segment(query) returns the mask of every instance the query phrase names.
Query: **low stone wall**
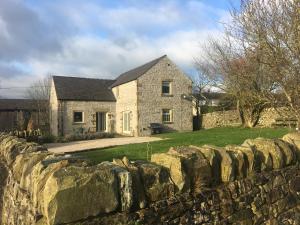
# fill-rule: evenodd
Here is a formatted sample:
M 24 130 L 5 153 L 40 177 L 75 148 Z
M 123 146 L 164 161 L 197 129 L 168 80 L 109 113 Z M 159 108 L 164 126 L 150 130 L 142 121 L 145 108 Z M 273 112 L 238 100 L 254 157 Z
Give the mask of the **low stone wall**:
M 206 129 L 218 127 L 231 126 L 236 126 L 241 125 L 241 121 L 237 110 L 229 110 L 227 111 L 219 111 L 211 113 L 203 114 L 202 119 L 202 128 Z M 272 126 L 278 118 L 287 119 L 293 118 L 292 113 L 287 109 L 282 107 L 276 110 L 273 108 L 266 108 L 261 114 L 261 116 L 258 123 L 258 126 L 265 127 L 272 127 Z
M 101 163 L 97 165 L 92 165 L 85 161 L 65 155 L 55 155 L 48 152 L 42 147 L 5 134 L 0 134 L 0 200 L 1 225 L 30 225 L 75 224 L 81 225 L 106 224 L 278 224 L 298 224 L 300 216 L 300 171 L 298 162 L 300 158 L 300 133 L 294 133 L 285 136 L 282 140 L 258 139 L 247 140 L 240 146 L 227 146 L 223 148 L 206 145 L 202 147 L 173 147 L 166 153 L 152 155 L 151 162 L 139 161 L 131 162 L 126 158 Z
M 229 110 L 227 111 L 220 111 L 209 113 L 203 114 L 202 117 L 201 124 L 202 128 L 206 129 L 218 127 L 231 126 L 236 126 L 241 125 L 241 122 L 238 111 L 236 110 Z
M 276 119 L 280 119 L 278 118 L 285 119 L 289 119 L 294 117 L 291 112 L 287 108 L 283 108 L 283 107 L 276 110 L 273 108 L 267 108 L 262 112 L 258 125 L 265 127 L 271 127 L 274 122 L 275 124 Z

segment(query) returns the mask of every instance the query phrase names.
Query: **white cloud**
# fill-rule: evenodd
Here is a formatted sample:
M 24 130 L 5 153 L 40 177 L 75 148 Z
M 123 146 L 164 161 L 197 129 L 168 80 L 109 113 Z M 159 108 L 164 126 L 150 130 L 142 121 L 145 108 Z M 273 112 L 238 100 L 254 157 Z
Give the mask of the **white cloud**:
M 142 64 L 150 60 L 160 56 L 166 54 L 180 66 L 185 68 L 193 66 L 194 58 L 199 55 L 199 46 L 207 39 L 208 35 L 216 36 L 219 32 L 216 30 L 206 30 L 204 31 L 179 31 L 159 38 L 153 39 L 142 38 L 137 36 L 131 38 L 127 44 L 120 45 L 117 41 L 100 38 L 92 37 L 79 36 L 66 40 L 63 51 L 59 54 L 50 57 L 44 61 L 33 59 L 29 62 L 34 74 L 56 74 L 79 75 L 93 76 L 105 78 L 114 78 L 119 74 L 138 65 Z M 128 44 L 132 47 L 127 48 Z
M 197 1 L 188 1 L 184 4 L 179 4 L 179 1 L 165 1 L 155 4 L 150 4 L 146 7 L 140 4 L 111 8 L 101 5 L 84 1 L 75 1 L 79 4 L 72 4 L 74 1 L 66 1 L 58 5 L 50 2 L 47 3 L 47 10 L 36 7 L 32 10 L 27 7 L 18 5 L 18 11 L 24 11 L 28 14 L 34 14 L 29 18 L 37 18 L 24 22 L 18 20 L 17 26 L 22 26 L 25 31 L 28 26 L 29 31 L 22 33 L 8 30 L 6 35 L 14 35 L 13 46 L 20 46 L 7 57 L 0 54 L 0 78 L 2 87 L 29 86 L 31 82 L 48 74 L 86 76 L 104 78 L 114 78 L 119 74 L 160 56 L 166 54 L 185 70 L 193 67 L 194 58 L 200 56 L 200 45 L 210 36 L 221 36 L 216 20 L 227 18 L 227 13 L 221 9 L 216 9 Z M 15 89 L 17 92 L 0 90 L 0 96 L 15 96 L 20 97 L 23 89 Z M 6 22 L 12 24 L 14 11 L 10 6 L 11 14 L 7 15 Z M 26 46 L 22 37 L 29 39 L 30 46 Z M 1 72 L 1 63 L 8 61 L 8 63 Z M 0 51 L 6 50 L 8 45 L 0 45 Z M 0 18 L 0 29 L 6 24 Z M 22 64 L 31 71 L 22 71 Z M 2 76 L 10 71 L 14 76 Z M 14 68 L 14 60 L 19 67 Z M 33 28 L 37 28 L 36 34 Z M 19 5 L 23 3 L 18 1 Z M 8 4 L 8 0 L 4 0 Z M 19 72 L 19 76 L 15 75 Z

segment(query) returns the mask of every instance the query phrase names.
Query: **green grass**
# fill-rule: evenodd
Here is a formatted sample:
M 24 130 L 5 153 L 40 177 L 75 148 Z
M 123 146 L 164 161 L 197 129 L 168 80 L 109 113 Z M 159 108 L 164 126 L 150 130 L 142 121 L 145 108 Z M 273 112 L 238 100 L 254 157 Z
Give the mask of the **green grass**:
M 255 138 L 259 137 L 272 138 L 282 137 L 284 134 L 288 133 L 288 129 L 282 128 L 278 129 L 266 128 L 253 128 L 253 129 L 237 127 L 226 127 L 222 128 L 215 128 L 211 129 L 192 132 L 180 133 L 170 133 L 166 134 L 156 135 L 156 137 L 166 138 L 168 139 L 155 142 L 151 142 L 150 145 L 152 149 L 152 153 L 157 153 L 166 152 L 170 147 L 174 146 L 193 145 L 200 146 L 206 144 L 211 144 L 222 147 L 228 144 L 241 144 L 245 139 L 250 138 Z M 96 163 L 103 161 L 110 161 L 114 158 L 121 158 L 126 155 L 130 160 L 139 160 L 137 159 L 146 160 L 147 158 L 147 143 L 143 143 L 141 144 L 133 144 L 114 147 L 110 148 L 93 150 L 79 153 L 75 154 L 85 158 L 86 158 Z

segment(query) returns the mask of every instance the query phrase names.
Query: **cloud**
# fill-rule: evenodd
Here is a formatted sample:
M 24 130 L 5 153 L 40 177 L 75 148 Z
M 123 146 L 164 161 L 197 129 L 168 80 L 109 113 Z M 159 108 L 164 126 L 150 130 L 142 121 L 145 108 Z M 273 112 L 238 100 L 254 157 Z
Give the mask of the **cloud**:
M 60 51 L 62 46 L 60 40 L 64 37 L 63 33 L 51 26 L 41 19 L 37 12 L 36 12 L 25 5 L 20 1 L 14 0 L 0 0 L 0 25 L 1 29 L 0 38 L 0 60 L 4 61 L 17 60 L 25 60 L 30 57 L 42 57 L 46 51 L 46 54 Z
M 219 19 L 228 18 L 228 14 L 225 10 L 217 8 L 199 1 L 160 0 L 156 1 L 133 0 L 115 1 L 85 1 L 81 0 L 47 1 L 36 2 L 16 0 L 0 0 L 0 74 L 1 86 L 29 86 L 30 82 L 49 74 L 64 75 L 77 75 L 104 78 L 115 78 L 118 74 L 162 55 L 166 54 L 185 70 L 189 71 L 193 66 L 194 58 L 201 54 L 199 46 L 210 36 L 220 36 Z M 22 96 L 20 88 L 17 94 L 5 91 L 5 96 Z M 4 95 L 0 88 L 0 96 Z

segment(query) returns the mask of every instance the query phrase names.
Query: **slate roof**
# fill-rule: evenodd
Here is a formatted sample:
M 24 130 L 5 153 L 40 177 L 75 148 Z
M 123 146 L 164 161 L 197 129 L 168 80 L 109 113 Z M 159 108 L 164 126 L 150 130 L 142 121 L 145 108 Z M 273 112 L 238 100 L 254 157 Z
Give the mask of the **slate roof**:
M 8 111 L 25 110 L 30 111 L 37 110 L 37 105 L 35 100 L 29 99 L 0 99 L 0 111 Z M 45 102 L 46 104 L 46 101 Z
M 85 78 L 73 77 L 57 76 L 53 76 L 53 79 L 58 100 L 62 100 L 85 101 L 112 101 L 112 102 L 116 101 L 112 91 L 109 87 L 116 81 L 114 80 L 99 79 Z
M 155 65 L 163 58 L 167 56 L 165 55 L 161 57 L 160 57 L 149 62 L 141 66 L 135 68 L 126 72 L 121 74 L 111 86 L 111 88 L 128 82 L 135 80 L 144 74 Z

